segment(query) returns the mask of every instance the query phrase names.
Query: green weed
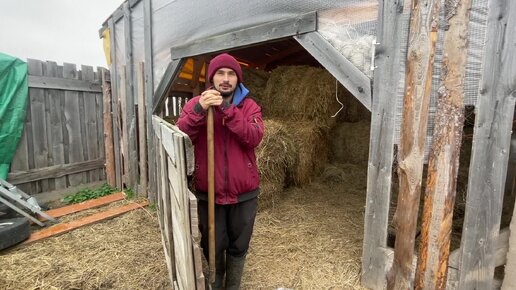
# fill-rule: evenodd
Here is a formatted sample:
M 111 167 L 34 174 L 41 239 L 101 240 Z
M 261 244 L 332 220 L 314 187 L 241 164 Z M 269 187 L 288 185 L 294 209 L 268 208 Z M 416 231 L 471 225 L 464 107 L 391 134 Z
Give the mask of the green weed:
M 88 200 L 97 198 L 108 195 L 114 192 L 120 191 L 119 189 L 112 187 L 109 184 L 105 183 L 98 189 L 82 189 L 76 193 L 65 196 L 61 201 L 67 204 L 73 204 L 82 202 Z

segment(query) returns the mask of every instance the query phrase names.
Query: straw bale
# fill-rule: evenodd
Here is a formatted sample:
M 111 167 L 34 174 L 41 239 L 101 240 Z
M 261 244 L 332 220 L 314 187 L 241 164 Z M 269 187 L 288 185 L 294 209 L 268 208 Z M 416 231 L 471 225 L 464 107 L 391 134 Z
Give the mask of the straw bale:
M 333 162 L 344 163 L 365 164 L 368 162 L 370 133 L 370 124 L 367 120 L 354 123 L 340 123 L 332 129 L 330 134 L 331 138 L 331 154 Z
M 336 79 L 324 69 L 307 66 L 280 66 L 272 71 L 265 90 L 262 109 L 264 116 L 269 117 L 296 120 L 309 120 L 314 121 L 322 127 L 331 127 L 337 120 L 331 117 L 340 107 L 336 100 Z
M 349 163 L 341 164 L 336 163 L 334 164 L 326 164 L 323 170 L 321 175 L 321 179 L 328 183 L 340 183 L 353 188 L 362 190 L 366 190 L 367 171 L 367 167 L 363 164 L 358 165 Z
M 293 137 L 293 141 L 295 145 L 296 155 L 296 163 L 287 171 L 287 184 L 299 186 L 310 183 L 313 179 L 322 169 L 328 158 L 327 142 L 328 143 L 326 131 L 325 130 L 313 122 L 307 121 L 284 121 L 284 123 L 291 133 Z
M 156 213 L 145 210 L 139 209 L 110 220 L 77 229 L 71 232 L 28 245 L 16 247 L 0 255 L 0 289 L 170 289 L 170 285 Z
M 262 104 L 263 97 L 266 85 L 268 80 L 270 76 L 269 72 L 263 70 L 250 68 L 246 67 L 242 67 L 243 75 L 243 84 L 248 88 L 250 92 L 250 96 L 260 105 Z
M 296 150 L 292 135 L 285 124 L 276 120 L 264 120 L 264 124 L 265 130 L 263 138 L 260 144 L 256 150 L 257 164 L 260 171 L 261 179 L 265 181 L 283 184 L 285 180 L 287 169 L 294 165 L 296 161 L 296 157 L 295 154 Z

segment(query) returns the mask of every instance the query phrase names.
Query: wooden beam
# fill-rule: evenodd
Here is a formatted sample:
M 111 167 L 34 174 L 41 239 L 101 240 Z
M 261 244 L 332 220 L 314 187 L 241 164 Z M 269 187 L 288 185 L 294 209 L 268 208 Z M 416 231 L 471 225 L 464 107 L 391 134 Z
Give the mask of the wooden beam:
M 21 171 L 9 173 L 8 178 L 8 182 L 15 185 L 41 180 L 52 178 L 57 178 L 72 174 L 80 173 L 101 168 L 105 167 L 104 166 L 104 158 L 99 159 L 79 162 L 73 163 L 56 165 L 42 168 L 35 169 L 31 169 L 27 171 Z
M 510 232 L 509 228 L 505 228 L 500 231 L 496 243 L 495 250 L 495 267 L 501 266 L 507 264 L 507 256 L 509 248 L 509 244 Z M 461 250 L 459 249 L 454 250 L 449 256 L 448 268 L 451 268 L 459 270 L 461 265 L 459 265 L 461 258 L 460 259 Z
M 140 190 L 139 194 L 147 198 L 148 192 L 147 188 L 148 184 L 147 159 L 147 145 L 146 122 L 145 90 L 144 73 L 144 66 L 143 62 L 139 62 L 137 73 L 138 85 L 138 107 L 139 143 L 139 158 L 140 162 L 139 164 L 140 172 L 139 176 L 140 184 Z
M 493 0 L 488 2 L 488 17 L 483 57 L 482 76 L 475 120 L 472 152 L 469 175 L 465 217 L 461 242 L 461 255 L 459 289 L 491 289 L 493 282 L 495 263 L 496 244 L 500 224 L 504 186 L 506 175 L 516 92 L 516 5 L 515 1 Z
M 413 0 L 412 5 L 412 14 L 409 30 L 409 43 L 406 67 L 404 105 L 400 135 L 399 154 L 399 181 L 400 187 L 396 212 L 393 221 L 396 228 L 396 239 L 393 265 L 388 275 L 387 289 L 413 289 L 413 284 L 411 279 L 413 272 L 412 258 L 414 250 L 424 160 L 425 145 L 432 80 L 433 63 L 437 39 L 440 4 L 441 0 L 431 0 L 427 1 Z
M 293 37 L 334 76 L 338 79 L 341 84 L 345 87 L 369 110 L 371 110 L 371 80 L 361 71 L 348 60 L 330 44 L 317 32 L 312 32 Z
M 103 91 L 103 104 L 104 138 L 105 153 L 106 159 L 105 166 L 107 183 L 112 186 L 116 186 L 116 177 L 115 164 L 114 151 L 113 134 L 112 111 L 111 104 L 112 102 L 111 87 L 110 83 L 107 79 L 108 70 L 101 70 L 101 75 Z
M 89 81 L 72 79 L 67 79 L 55 77 L 42 76 L 28 75 L 28 86 L 31 88 L 56 89 L 63 90 L 71 90 L 76 91 L 87 92 L 102 93 L 101 83 Z
M 114 154 L 116 187 L 122 188 L 122 170 L 120 146 L 120 131 L 121 129 L 118 122 L 120 113 L 119 108 L 119 101 L 118 82 L 119 73 L 117 67 L 117 62 L 115 46 L 116 44 L 116 37 L 119 37 L 116 33 L 115 26 L 113 19 L 110 19 L 108 23 L 111 35 L 110 42 L 110 50 L 112 62 L 110 69 L 111 91 L 112 102 L 111 105 L 112 110 L 113 138 Z
M 147 201 L 143 201 L 139 203 L 132 203 L 122 206 L 114 208 L 85 217 L 80 219 L 65 223 L 61 223 L 44 229 L 36 232 L 32 233 L 28 240 L 22 243 L 27 244 L 31 243 L 47 238 L 65 233 L 84 226 L 93 224 L 98 222 L 104 220 L 116 217 L 125 213 L 129 211 L 145 207 L 150 203 Z
M 173 60 L 169 63 L 165 72 L 155 92 L 153 97 L 152 108 L 152 113 L 156 113 L 161 106 L 168 94 L 173 83 L 174 79 L 180 71 L 183 66 L 185 59 L 179 60 Z
M 126 74 L 125 75 L 126 79 L 125 83 L 126 87 L 126 105 L 124 109 L 126 110 L 127 134 L 126 142 L 128 143 L 128 151 L 125 152 L 128 158 L 124 161 L 128 162 L 127 183 L 126 185 L 135 189 L 138 182 L 138 161 L 137 138 L 136 116 L 135 111 L 135 103 L 134 77 L 135 73 L 133 70 L 132 34 L 132 24 L 130 8 L 128 2 L 124 2 L 124 22 L 125 44 L 125 57 L 126 63 L 125 70 Z
M 173 60 L 188 57 L 243 47 L 276 39 L 288 37 L 317 30 L 317 21 L 316 12 L 311 12 L 299 16 L 263 24 L 233 32 L 224 34 L 177 46 L 171 47 L 171 57 Z
M 75 204 L 70 205 L 46 211 L 44 213 L 54 218 L 58 218 L 67 215 L 81 211 L 94 208 L 114 202 L 122 200 L 126 198 L 125 192 L 114 193 L 109 195 L 94 199 Z M 46 220 L 43 216 L 38 216 L 39 221 L 44 221 Z
M 391 190 L 393 156 L 394 152 L 394 139 L 396 112 L 396 102 L 393 101 L 393 97 L 398 95 L 397 90 L 400 80 L 399 71 L 401 56 L 401 34 L 403 21 L 403 1 L 393 0 L 380 0 L 378 13 L 377 38 L 378 45 L 375 51 L 375 62 L 378 67 L 374 72 L 372 111 L 367 184 L 366 207 L 364 221 L 364 233 L 362 257 L 362 265 L 361 282 L 363 286 L 373 289 L 385 289 L 386 271 L 385 266 L 387 262 L 382 250 L 386 248 L 388 220 Z
M 464 82 L 466 70 L 468 43 L 467 45 L 468 33 L 469 13 L 471 6 L 471 0 L 460 0 L 455 7 L 449 9 L 455 9 L 451 16 L 445 18 L 447 28 L 444 33 L 442 66 L 441 73 L 442 85 L 438 92 L 437 109 L 433 134 L 433 142 L 429 159 L 428 174 L 425 194 L 420 247 L 418 265 L 416 274 L 415 289 L 445 289 L 447 280 L 449 251 L 452 226 L 453 211 L 455 202 L 457 178 L 464 122 Z
M 149 184 L 148 191 L 149 189 L 148 197 L 152 203 L 155 201 L 156 187 L 155 160 L 155 147 L 153 143 L 154 139 L 152 128 L 153 101 L 154 89 L 153 66 L 152 28 L 152 5 L 151 0 L 143 0 L 144 8 L 144 42 L 145 64 L 145 80 L 146 108 L 147 136 L 148 168 L 148 178 Z

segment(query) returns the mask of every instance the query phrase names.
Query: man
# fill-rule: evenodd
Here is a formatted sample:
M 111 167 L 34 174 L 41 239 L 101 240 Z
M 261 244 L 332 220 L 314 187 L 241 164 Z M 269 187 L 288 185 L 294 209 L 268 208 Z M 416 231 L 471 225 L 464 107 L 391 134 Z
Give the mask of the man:
M 208 213 L 207 192 L 208 188 L 207 171 L 207 110 L 211 106 L 214 112 L 215 183 L 215 229 L 216 278 L 212 288 L 221 290 L 225 273 L 226 277 L 226 289 L 239 289 L 247 251 L 253 230 L 257 207 L 257 198 L 259 191 L 259 175 L 256 163 L 255 150 L 263 136 L 264 129 L 260 107 L 248 95 L 249 91 L 242 85 L 242 70 L 237 60 L 228 54 L 221 54 L 212 59 L 208 67 L 207 79 L 213 86 L 188 102 L 184 107 L 177 123 L 178 127 L 190 137 L 194 145 L 195 159 L 195 184 L 198 201 L 199 226 L 202 236 L 201 243 L 205 256 L 209 258 L 208 235 Z

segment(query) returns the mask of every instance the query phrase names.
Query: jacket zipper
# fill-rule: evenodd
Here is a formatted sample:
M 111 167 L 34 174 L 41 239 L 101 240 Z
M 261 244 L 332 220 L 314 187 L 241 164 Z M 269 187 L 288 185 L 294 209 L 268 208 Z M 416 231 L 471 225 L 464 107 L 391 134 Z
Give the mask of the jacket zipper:
M 224 125 L 223 129 L 224 145 L 224 188 L 226 196 L 226 204 L 229 204 L 228 183 L 228 166 L 227 147 L 227 135 L 226 128 Z

